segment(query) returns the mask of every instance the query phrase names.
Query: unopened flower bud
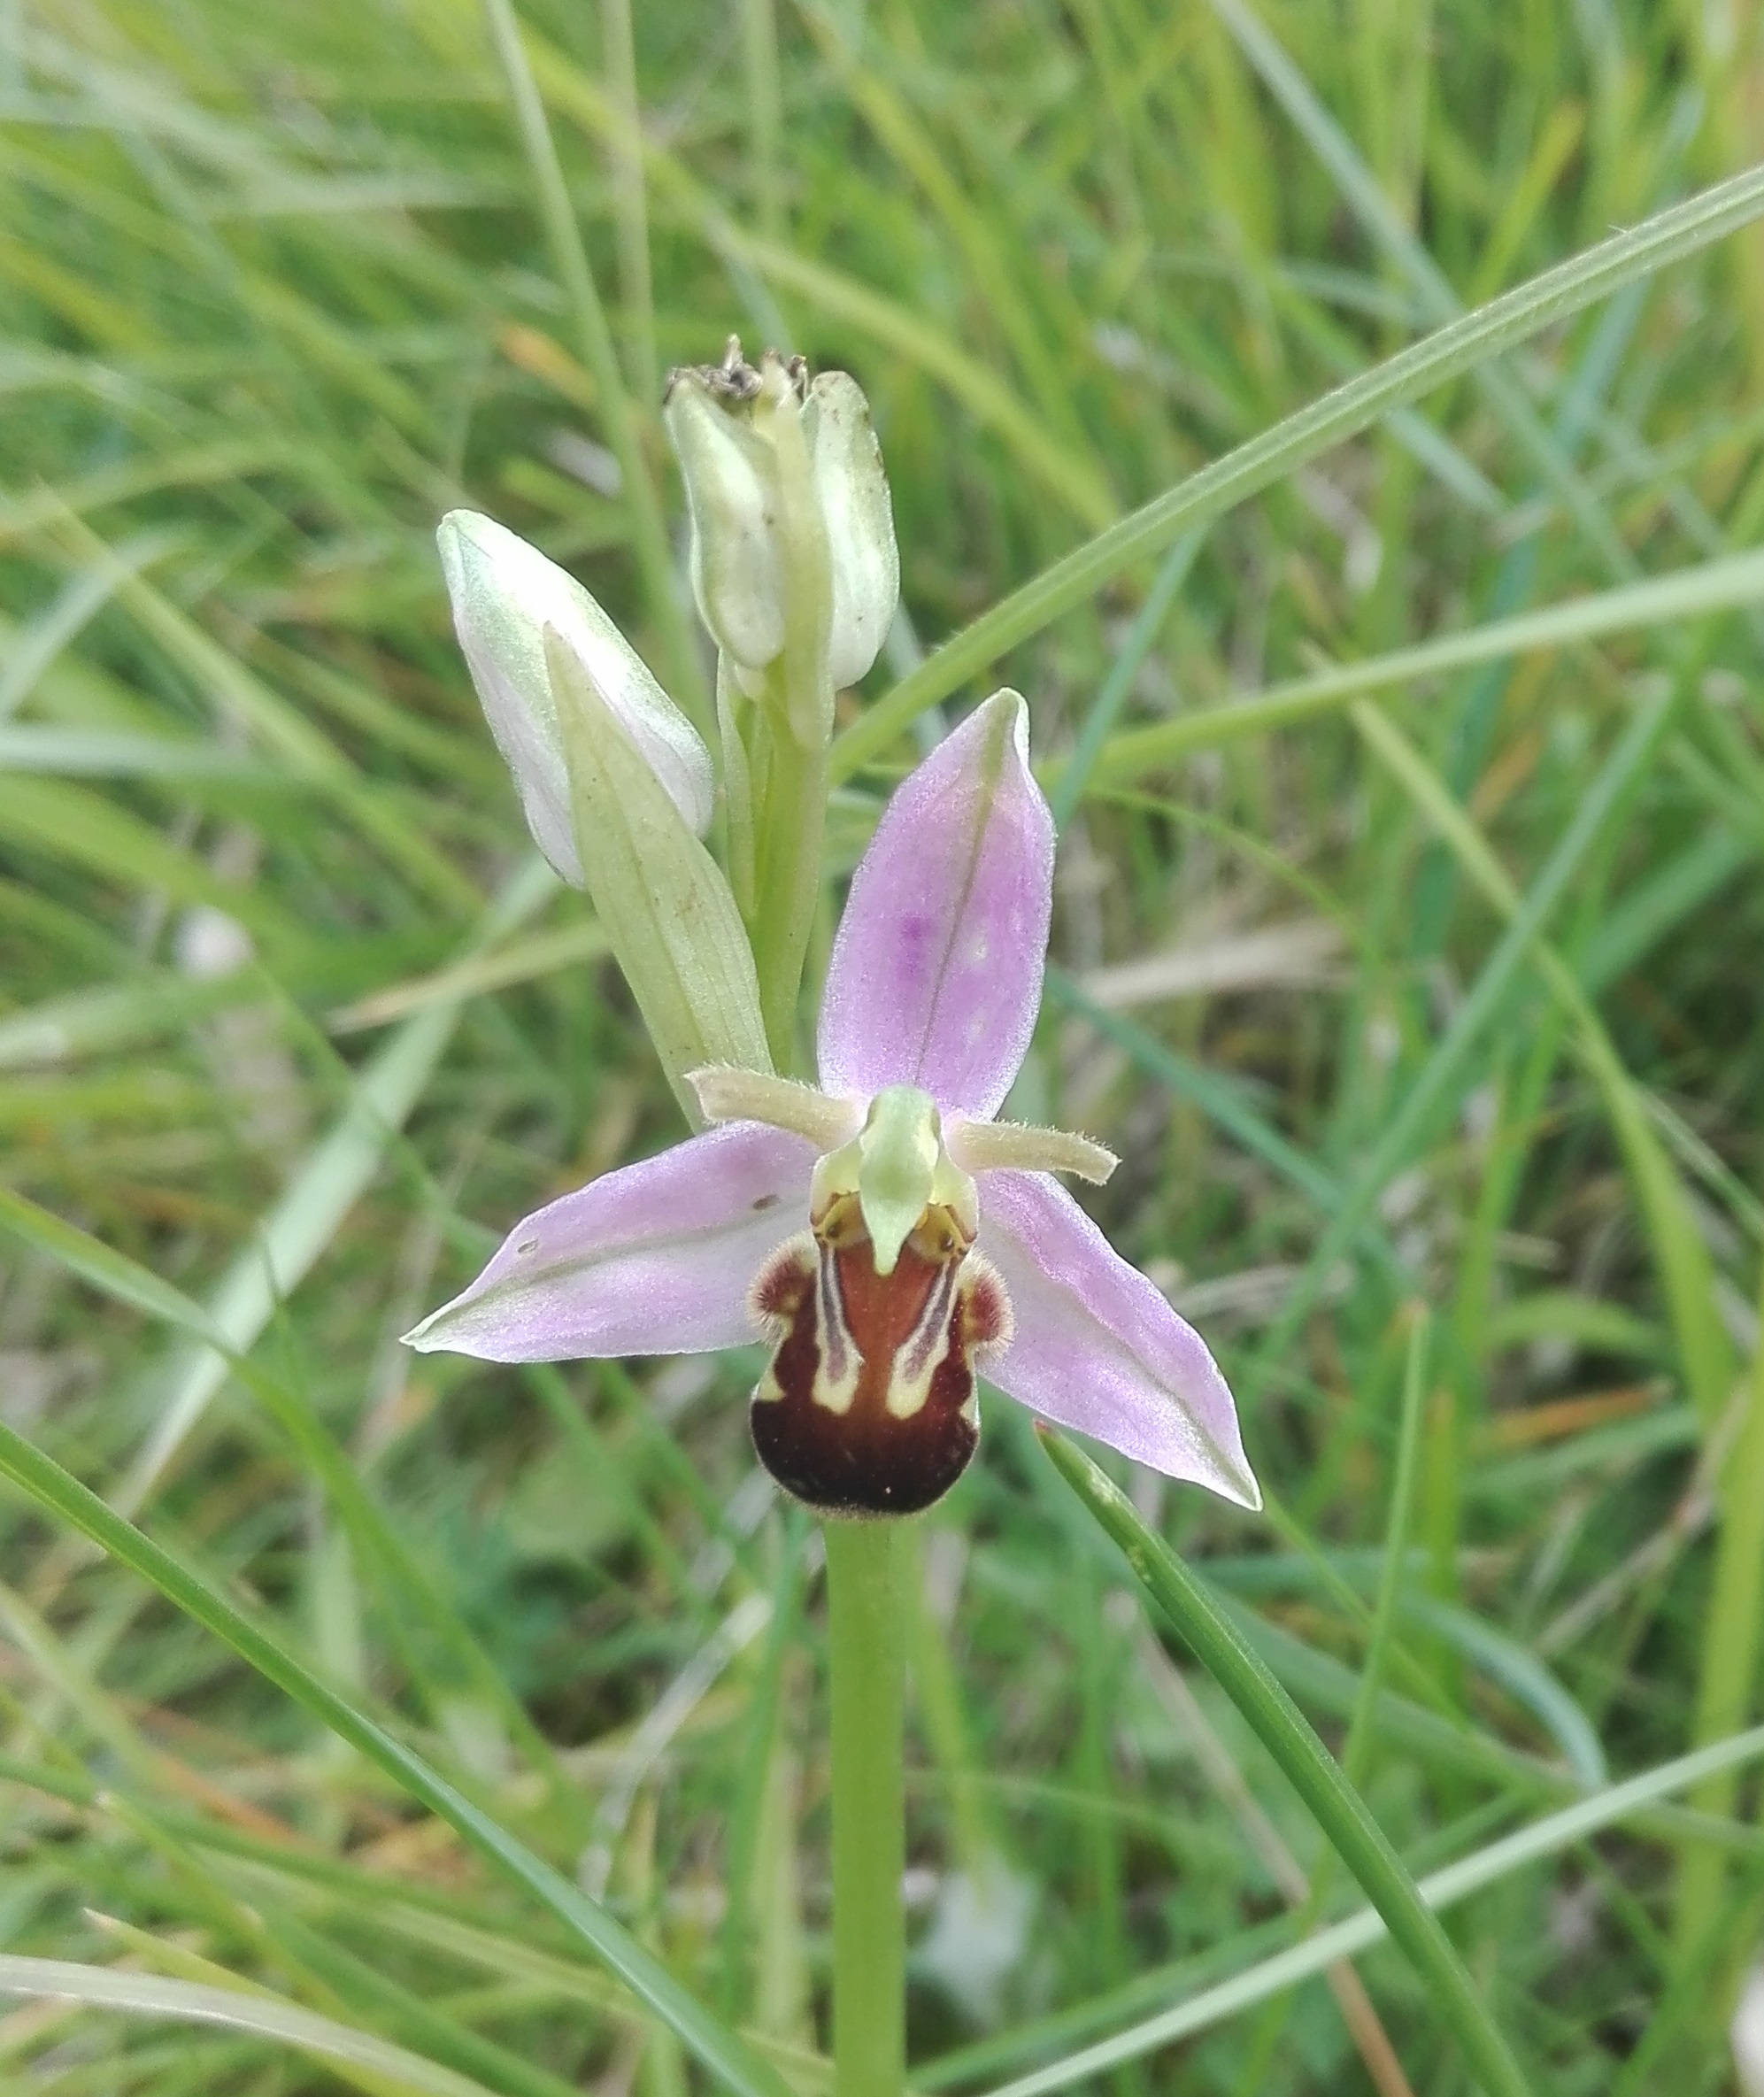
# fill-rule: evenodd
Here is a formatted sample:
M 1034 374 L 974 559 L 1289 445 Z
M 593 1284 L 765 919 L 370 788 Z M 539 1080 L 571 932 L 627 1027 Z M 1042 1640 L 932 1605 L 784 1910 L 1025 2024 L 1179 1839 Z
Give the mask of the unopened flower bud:
M 703 836 L 712 821 L 714 783 L 710 757 L 698 736 L 592 596 L 562 569 L 502 525 L 475 512 L 454 511 L 444 516 L 436 536 L 458 636 L 494 738 L 514 779 L 530 831 L 547 860 L 566 882 L 582 888 L 585 879 L 574 830 L 569 779 L 554 682 L 547 662 L 545 634 L 549 628 L 579 664 L 617 728 L 628 736 L 694 835 Z
M 899 566 L 888 483 L 867 399 L 850 374 L 832 370 L 820 374 L 810 384 L 805 420 L 816 488 L 827 531 L 833 597 L 829 653 L 832 682 L 837 690 L 858 682 L 875 661 L 893 618 L 899 593 Z
M 739 666 L 758 670 L 776 658 L 784 645 L 783 614 L 774 533 L 777 509 L 774 465 L 768 447 L 743 415 L 726 411 L 711 389 L 690 373 L 681 374 L 670 387 L 665 412 L 669 435 L 681 462 L 690 520 L 690 574 L 699 612 L 720 650 Z
M 700 614 L 746 688 L 753 690 L 789 640 L 792 581 L 799 587 L 809 566 L 802 544 L 808 533 L 824 540 L 827 603 L 815 610 L 825 621 L 828 682 L 833 690 L 858 682 L 874 661 L 892 617 L 898 592 L 898 564 L 887 482 L 866 397 L 848 374 L 828 371 L 810 381 L 802 358 L 782 359 L 768 351 L 757 369 L 745 362 L 733 337 L 722 365 L 675 370 L 670 381 L 664 417 L 681 465 L 691 520 L 691 576 Z M 807 513 L 794 513 L 788 460 L 782 459 L 781 418 L 794 422 L 808 459 Z

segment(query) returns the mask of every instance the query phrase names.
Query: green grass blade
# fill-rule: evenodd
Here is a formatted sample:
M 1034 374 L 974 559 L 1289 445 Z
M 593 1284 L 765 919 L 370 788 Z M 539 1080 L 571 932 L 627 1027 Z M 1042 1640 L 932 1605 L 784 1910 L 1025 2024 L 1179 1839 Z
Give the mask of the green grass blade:
M 785 2097 L 782 2081 L 715 2019 L 607 1912 L 557 1874 L 400 1742 L 312 1674 L 280 1642 L 24 1438 L 0 1422 L 0 1470 L 43 1510 L 76 1530 L 142 1579 L 383 1772 L 404 1792 L 456 1830 L 465 1842 L 520 1885 L 589 1947 L 605 1966 L 636 1993 L 720 2082 L 741 2097 Z
M 951 693 L 1133 564 L 1157 553 L 1175 536 L 1222 513 L 1387 413 L 1535 334 L 1743 226 L 1764 212 L 1764 167 L 1748 171 L 1600 243 L 1420 341 L 1260 434 L 1052 564 L 947 641 L 836 741 L 831 763 L 836 784 L 878 756 L 921 711 Z
M 1523 960 L 1618 806 L 1647 761 L 1670 719 L 1675 695 L 1669 691 L 1640 704 L 1581 799 L 1578 808 L 1425 1064 L 1394 1113 L 1388 1117 L 1260 1348 L 1258 1360 L 1263 1372 L 1278 1361 L 1319 1299 L 1325 1279 L 1348 1248 L 1386 1185 L 1438 1115 L 1482 1036 L 1495 1018 Z
M 602 0 L 601 18 L 603 63 L 620 125 L 612 151 L 614 216 L 618 246 L 620 298 L 625 312 L 626 358 L 632 393 L 652 409 L 660 400 L 661 385 L 655 343 L 652 278 L 642 144 L 642 119 L 630 0 Z
M 1422 1415 L 1430 1361 L 1431 1318 L 1425 1306 L 1417 1304 L 1410 1311 L 1398 1440 L 1380 1577 L 1358 1698 L 1343 1747 L 1342 1766 L 1350 1784 L 1360 1789 L 1370 1765 L 1378 1703 L 1383 1684 L 1404 1576 L 1417 1472 Z
M 1318 155 L 1354 213 L 1413 287 L 1427 315 L 1437 324 L 1453 320 L 1463 310 L 1448 280 L 1400 219 L 1377 180 L 1322 106 L 1295 64 L 1241 0 L 1211 0 L 1211 4 L 1262 81 Z M 1511 370 L 1492 358 L 1473 370 L 1475 382 L 1610 572 L 1621 577 L 1634 572 L 1634 558 L 1573 466 L 1571 458 L 1537 412 Z
M 1717 1482 L 1720 1525 L 1701 1649 L 1692 1739 L 1700 1746 L 1741 1724 L 1755 1706 L 1760 1638 L 1764 1636 L 1764 1345 L 1758 1345 L 1744 1384 L 1744 1409 Z M 1720 1906 L 1727 1876 L 1724 1859 L 1716 1852 L 1701 1850 L 1686 1853 L 1675 1897 L 1675 1926 L 1680 1948 L 1687 1948 L 1708 1928 Z M 1733 1808 L 1734 1780 L 1724 1775 L 1697 1789 L 1692 1801 L 1703 1810 L 1723 1815 Z
M 208 1319 L 236 1355 L 246 1353 L 266 1328 L 278 1306 L 309 1272 L 382 1162 L 391 1136 L 403 1125 L 444 1052 L 458 1017 L 459 1003 L 451 998 L 408 1019 L 364 1069 L 344 1113 L 293 1173 L 281 1196 L 207 1301 Z M 227 1356 L 203 1347 L 179 1367 L 158 1426 L 140 1452 L 116 1500 L 129 1512 L 143 1503 L 227 1377 Z M 536 857 L 525 863 L 491 907 L 471 945 L 489 943 L 520 924 L 556 892 L 555 876 Z
M 353 1540 L 381 1571 L 396 1598 L 423 1627 L 432 1649 L 423 1671 L 436 1715 L 444 1719 L 450 1700 L 481 1700 L 509 1728 L 534 1767 L 558 1782 L 562 1796 L 571 1795 L 551 1748 L 471 1631 L 438 1599 L 404 1546 L 368 1486 L 304 1392 L 262 1372 L 243 1357 L 204 1308 L 145 1268 L 12 1191 L 0 1187 L 0 1229 L 75 1273 L 102 1292 L 183 1332 L 241 1382 L 281 1432 L 343 1521 Z
M 1430 1361 L 1431 1317 L 1424 1303 L 1410 1305 L 1398 1437 L 1377 1592 L 1355 1702 L 1342 1747 L 1341 1766 L 1345 1780 L 1357 1792 L 1362 1792 L 1372 1760 L 1377 1713 L 1396 1629 L 1396 1617 L 1406 1572 L 1407 1539 L 1416 1484 L 1422 1415 Z M 1310 1892 L 1300 1911 L 1300 1935 L 1310 1934 L 1326 1906 L 1337 1858 L 1326 1851 L 1310 1875 Z M 1252 2070 L 1265 2070 L 1284 2027 L 1290 2000 L 1283 1998 L 1269 2003 L 1255 2036 Z
M 1764 603 L 1764 553 L 1748 552 L 1575 598 L 1378 656 L 1335 667 L 1214 706 L 1196 709 L 1173 720 L 1111 737 L 1096 758 L 1093 775 L 1099 784 L 1124 783 L 1172 765 L 1195 751 L 1216 748 L 1241 737 L 1327 717 L 1354 699 L 1468 667 L 1663 625 L 1670 621 Z M 1048 767 L 1053 793 L 1064 789 L 1065 768 Z
M 1202 534 L 1186 534 L 1169 549 L 1089 712 L 1070 757 L 1060 764 L 1047 790 L 1056 828 L 1062 830 L 1078 804 L 1107 746 L 1110 732 L 1200 548 Z
M 1141 1068 L 1176 1095 L 1195 1104 L 1228 1134 L 1327 1213 L 1338 1201 L 1342 1190 L 1336 1179 L 1313 1157 L 1300 1151 L 1256 1112 L 1240 1086 L 1172 1050 L 1133 1022 L 1098 1005 L 1067 971 L 1051 963 L 1046 970 L 1045 989 L 1050 999 L 1082 1020 L 1120 1047 Z
M 1484 1676 L 1534 1716 L 1551 1736 L 1577 1780 L 1591 1787 L 1608 1782 L 1608 1769 L 1602 1745 L 1586 1711 L 1526 1646 L 1467 1610 L 1420 1592 L 1405 1594 L 1401 1607 L 1404 1618 L 1432 1631 L 1482 1671 Z
M 1258 1656 L 1244 1644 L 1199 1581 L 1143 1522 L 1121 1492 L 1075 1446 L 1044 1430 L 1042 1442 L 1059 1472 L 1121 1552 L 1148 1595 L 1227 1694 L 1304 1800 L 1335 1852 L 1360 1885 L 1430 1995 L 1434 2012 L 1449 2026 L 1474 2074 L 1490 2097 L 1524 2097 L 1529 2085 L 1506 2040 L 1492 2021 L 1460 1957 L 1390 1844 L 1319 1738 Z
M 1033 397 L 1036 412 L 1075 451 L 1088 449 L 1082 422 L 1074 412 L 1068 371 L 1053 354 L 1012 269 L 1009 246 L 997 223 L 966 189 L 940 142 L 932 137 L 909 104 L 879 70 L 872 53 L 867 64 L 848 45 L 843 26 L 820 0 L 797 0 L 801 17 L 851 102 L 888 155 L 925 197 L 936 219 L 943 224 L 985 310 L 1008 347 Z M 1098 524 L 1109 522 L 1119 510 L 1101 466 L 1094 463 L 1089 467 Z
M 619 466 L 648 609 L 666 650 L 668 689 L 708 740 L 714 733 L 702 671 L 674 582 L 673 563 L 657 487 L 643 447 L 640 425 L 625 389 L 612 335 L 512 0 L 481 0 L 533 183 L 537 207 L 557 273 L 572 308 L 584 358 L 597 384 L 600 411 Z
M 55 863 L 78 867 L 130 889 L 160 893 L 182 904 L 205 906 L 234 917 L 257 937 L 278 948 L 294 943 L 299 933 L 295 921 L 281 905 L 255 890 L 244 890 L 219 879 L 198 856 L 112 800 L 56 778 L 15 774 L 0 775 L 0 844 L 15 846 Z
M 1734 1380 L 1734 1356 L 1715 1303 L 1714 1266 L 1676 1172 L 1656 1135 L 1622 1060 L 1579 980 L 1538 930 L 1533 933 L 1533 951 L 1543 978 L 1577 1029 L 1583 1060 L 1597 1084 L 1630 1169 L 1668 1307 L 1686 1390 L 1706 1422 L 1712 1425 L 1728 1402 Z M 1522 903 L 1495 856 L 1431 767 L 1385 714 L 1367 702 L 1358 702 L 1352 711 L 1356 728 L 1401 783 L 1482 892 L 1511 925 L 1519 919 Z
M 231 778 L 261 788 L 275 786 L 279 775 L 246 753 L 196 738 L 112 732 L 35 724 L 0 727 L 0 770 L 67 776 L 170 779 Z
M 924 370 L 1001 439 L 1023 467 L 1064 503 L 1080 522 L 1101 530 L 1114 518 L 1118 506 L 1092 461 L 1058 439 L 1044 421 L 982 358 L 972 354 L 926 313 L 820 258 L 750 230 L 728 214 L 713 192 L 672 154 L 646 141 L 645 156 L 658 212 L 705 241 L 734 272 L 749 271 L 799 297 L 828 320 L 857 331 L 905 365 Z M 525 39 L 545 96 L 598 140 L 610 140 L 618 129 L 618 116 L 601 85 L 559 50 L 529 31 Z
M 386 2040 L 276 1997 L 158 1975 L 13 1954 L 0 1954 L 0 1993 L 37 2000 L 65 2000 L 131 2015 L 221 2025 L 250 2033 L 333 2064 L 344 2078 L 366 2088 L 412 2097 L 494 2097 L 484 2084 Z
M 1383 1917 L 1367 1908 L 1203 1993 L 1065 2059 L 996 2088 L 987 2097 L 1045 2097 L 1209 2028 L 1377 1943 L 1386 1931 Z M 1642 1813 L 1674 1793 L 1764 1758 L 1763 1726 L 1634 1777 L 1530 1824 L 1418 1881 L 1418 1890 L 1431 1908 L 1444 1908 Z

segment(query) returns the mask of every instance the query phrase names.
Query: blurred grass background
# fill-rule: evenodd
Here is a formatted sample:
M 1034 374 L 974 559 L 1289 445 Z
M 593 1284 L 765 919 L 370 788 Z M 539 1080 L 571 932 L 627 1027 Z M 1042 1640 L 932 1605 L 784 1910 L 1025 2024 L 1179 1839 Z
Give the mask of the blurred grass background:
M 397 1345 L 527 1207 L 678 1134 L 676 1115 L 581 901 L 540 877 L 451 639 L 431 533 L 447 506 L 486 508 L 571 566 L 664 666 L 684 628 L 644 579 L 637 463 L 681 532 L 656 407 L 666 366 L 714 357 L 731 329 L 854 371 L 872 399 L 895 494 L 905 604 L 869 701 L 942 638 L 1115 517 L 1444 320 L 1761 155 L 1764 36 L 1755 9 L 1616 4 L 1051 4 L 524 5 L 525 42 L 619 362 L 597 361 L 497 50 L 474 0 L 242 8 L 201 0 L 12 0 L 0 11 L 0 1408 L 572 1875 L 811 2089 L 826 1972 L 825 1732 L 813 1537 L 759 1491 L 743 1425 L 750 1361 L 504 1371 Z M 1005 662 L 1065 781 L 1054 991 L 1017 1106 L 1105 1137 L 1128 1160 L 1095 1212 L 1210 1338 L 1240 1391 L 1268 1517 L 1136 1478 L 1139 1510 L 1209 1571 L 1335 1744 L 1362 1702 L 1356 1775 L 1417 1870 L 1752 1715 L 1764 1561 L 1764 1384 L 1756 1370 L 1764 1104 L 1764 581 L 1686 618 L 1639 586 L 1745 551 L 1764 524 L 1764 236 L 1750 229 L 1385 420 L 1061 620 Z M 10 1495 L 0 1506 L 0 1950 L 263 1988 L 407 2049 L 402 2066 L 330 2064 L 268 2038 L 34 2001 L 0 2015 L 0 2081 L 66 2095 L 414 2088 L 678 2093 L 698 2076 L 615 1987 L 389 1787 L 159 1601 Z M 917 2086 L 987 2090 L 1267 1954 L 1350 1888 L 1232 1711 L 1168 1656 L 1009 1407 L 970 1475 L 924 1527 L 911 1798 Z M 1764 1833 L 1733 1782 L 1514 1876 L 1453 1911 L 1453 1935 L 1540 2090 L 1726 2087 L 1725 2007 L 1764 1926 Z M 1467 2087 L 1410 1970 L 1387 1948 L 1362 1960 L 1363 1993 L 1313 1981 L 1091 2083 L 1119 2096 Z M 1398 651 L 1610 592 L 1610 631 L 1413 675 Z M 1604 795 L 1552 920 L 1448 1056 L 1515 905 Z M 1337 662 L 1372 667 L 1278 733 L 1185 720 Z M 834 829 L 847 864 L 912 735 L 843 790 Z M 1381 1563 L 1401 1572 L 1388 1649 L 1369 1631 Z M 243 1382 L 193 1329 L 252 1360 Z

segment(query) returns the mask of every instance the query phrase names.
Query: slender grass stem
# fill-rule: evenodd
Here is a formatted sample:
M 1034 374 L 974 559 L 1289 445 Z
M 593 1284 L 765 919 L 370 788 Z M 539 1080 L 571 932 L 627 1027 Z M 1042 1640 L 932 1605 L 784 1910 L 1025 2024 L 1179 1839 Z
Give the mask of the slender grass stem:
M 1057 829 L 1063 829 L 1082 797 L 1088 783 L 1105 749 L 1110 732 L 1201 546 L 1203 535 L 1197 531 L 1181 537 L 1166 554 L 1144 600 L 1088 715 L 1070 758 L 1060 767 L 1048 795 Z
M 782 100 L 776 21 L 773 0 L 741 0 L 743 71 L 747 112 L 750 194 L 760 232 L 768 242 L 782 238 L 783 220 L 779 161 L 782 125 Z
M 1383 1939 L 1386 1925 L 1375 1908 L 1367 1907 L 1217 1983 L 1051 2063 L 990 2090 L 987 2097 L 1041 2097 L 1086 2083 L 1121 2061 L 1138 2057 L 1208 2030 L 1303 1979 L 1324 1972 L 1334 1960 L 1355 1956 Z M 1486 1844 L 1420 1880 L 1417 1889 L 1431 1907 L 1440 1908 L 1463 1901 L 1475 1893 L 1629 1818 L 1709 1775 L 1746 1766 L 1764 1755 L 1764 1726 L 1627 1779 Z M 928 2088 L 944 2088 L 955 2079 L 933 2066 L 924 2078 Z M 1622 2097 L 1639 2085 L 1625 2075 Z
M 1749 551 L 1493 621 L 1381 655 L 1334 666 L 1216 705 L 1199 707 L 1167 721 L 1109 736 L 1093 753 L 1086 748 L 1090 727 L 1072 758 L 1043 767 L 1055 807 L 1074 805 L 1084 783 L 1117 784 L 1169 769 L 1197 751 L 1218 749 L 1235 740 L 1330 716 L 1373 692 L 1417 685 L 1434 677 L 1548 649 L 1571 646 L 1734 607 L 1754 607 L 1764 596 L 1764 558 Z M 1121 656 L 1130 660 L 1131 635 Z
M 606 75 L 621 121 L 610 154 L 627 366 L 632 392 L 649 412 L 660 400 L 660 385 L 655 337 L 645 182 L 631 0 L 602 0 L 602 38 Z
M 831 1718 L 835 2085 L 837 2097 L 899 2097 L 905 2082 L 905 1924 L 900 1885 L 905 1860 L 903 1746 L 905 1608 L 903 1538 L 897 1523 L 830 1521 L 825 1524 Z
M 545 112 L 511 0 L 482 0 L 535 193 L 536 204 L 558 275 L 568 299 L 586 364 L 595 382 L 606 437 L 618 461 L 634 545 L 651 616 L 666 651 L 666 681 L 674 696 L 706 736 L 713 729 L 709 696 L 674 581 L 673 561 L 658 490 L 642 445 L 640 428 L 621 375 L 611 329 L 580 231 Z
M 1576 1027 L 1582 1059 L 1598 1086 L 1632 1176 L 1672 1316 L 1688 1392 L 1707 1424 L 1718 1418 L 1731 1390 L 1733 1353 L 1717 1318 L 1710 1314 L 1714 1284 L 1710 1258 L 1689 1212 L 1683 1186 L 1637 1095 L 1637 1088 L 1585 990 L 1561 955 L 1538 933 L 1534 945 L 1537 968 L 1551 993 Z M 1395 725 L 1369 703 L 1357 702 L 1349 711 L 1357 729 L 1383 762 L 1394 771 L 1494 907 L 1514 924 L 1522 910 L 1520 898 L 1478 832 Z M 1648 749 L 1645 741 L 1637 745 L 1639 763 Z
M 1760 1345 L 1745 1383 L 1745 1414 L 1718 1484 L 1720 1525 L 1701 1659 L 1693 1744 L 1700 1746 L 1742 1726 L 1754 1701 L 1764 1596 L 1764 1345 Z M 1681 1958 L 1712 1928 L 1729 1877 L 1725 1858 L 1714 1850 L 1687 1851 L 1675 1893 L 1675 1928 Z M 1703 1810 L 1725 1816 L 1733 1809 L 1736 1785 L 1731 1776 L 1713 1777 L 1692 1794 L 1692 1802 Z
M 1398 1440 L 1377 1599 L 1359 1689 L 1342 1754 L 1343 1770 L 1350 1785 L 1360 1789 L 1371 1762 L 1379 1708 L 1405 1575 L 1408 1533 L 1413 1508 L 1431 1334 L 1431 1321 L 1425 1305 L 1415 1304 L 1409 1315 Z M 1291 1996 L 1280 1996 L 1269 2003 L 1238 2085 L 1240 2090 L 1259 2090 L 1290 2006 Z M 1335 1852 L 1324 1851 L 1311 1873 L 1308 1894 L 1299 1914 L 1300 1935 L 1309 1936 L 1327 1907 L 1336 1866 Z
M 1552 854 L 1512 915 L 1506 932 L 1395 1113 L 1388 1119 L 1260 1346 L 1258 1367 L 1263 1377 L 1272 1372 L 1319 1299 L 1325 1280 L 1421 1133 L 1433 1120 L 1478 1037 L 1496 1015 L 1515 974 L 1615 808 L 1624 798 L 1669 724 L 1675 694 L 1670 690 L 1639 705 L 1598 773 Z

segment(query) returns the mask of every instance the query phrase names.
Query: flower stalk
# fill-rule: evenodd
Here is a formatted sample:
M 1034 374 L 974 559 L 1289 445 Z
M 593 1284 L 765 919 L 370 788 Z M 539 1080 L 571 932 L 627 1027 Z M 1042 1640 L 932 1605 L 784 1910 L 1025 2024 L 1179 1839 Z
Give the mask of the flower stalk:
M 776 468 L 778 547 L 784 647 L 766 692 L 772 745 L 759 834 L 762 841 L 751 929 L 767 1038 L 779 1068 L 790 1068 L 802 975 L 819 894 L 834 698 L 829 654 L 833 605 L 828 528 L 820 506 L 796 384 L 778 359 L 767 358 L 754 410 L 754 428 L 769 443 Z
M 809 745 L 781 729 L 780 715 L 761 713 L 758 725 L 765 740 L 764 794 L 758 814 L 752 911 L 748 921 L 759 989 L 760 1012 L 774 1066 L 786 1070 L 796 1063 L 795 1030 L 803 974 L 820 890 L 823 836 L 828 786 L 827 747 L 821 741 Z
M 828 1519 L 824 1523 L 828 1610 L 834 1967 L 834 2050 L 836 2097 L 899 2097 L 905 2083 L 905 1921 L 900 1886 L 905 1863 L 904 1691 L 909 1554 L 906 1532 L 898 1522 Z

